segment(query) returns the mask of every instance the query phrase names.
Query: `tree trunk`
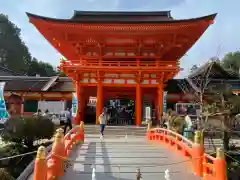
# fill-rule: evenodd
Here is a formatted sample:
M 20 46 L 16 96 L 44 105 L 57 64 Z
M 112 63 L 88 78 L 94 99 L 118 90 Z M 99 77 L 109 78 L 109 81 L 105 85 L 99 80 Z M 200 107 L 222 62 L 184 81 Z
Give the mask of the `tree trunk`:
M 228 117 L 225 115 L 223 119 L 223 145 L 224 151 L 229 151 L 230 148 L 229 147 L 230 135 L 231 137 L 229 130 L 228 132 L 229 128 L 229 117 Z
M 223 135 L 223 145 L 224 151 L 229 151 L 230 148 L 229 147 L 230 133 L 228 131 L 224 130 Z

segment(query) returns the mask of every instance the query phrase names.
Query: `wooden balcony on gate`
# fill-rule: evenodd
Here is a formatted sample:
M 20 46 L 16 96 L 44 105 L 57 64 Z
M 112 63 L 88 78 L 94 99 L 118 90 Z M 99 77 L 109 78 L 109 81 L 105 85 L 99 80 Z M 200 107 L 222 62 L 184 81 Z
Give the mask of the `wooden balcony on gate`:
M 178 61 L 158 61 L 144 60 L 146 61 L 140 60 L 141 61 L 127 60 L 124 61 L 120 60 L 106 60 L 108 61 L 102 60 L 103 61 L 95 60 L 91 60 L 87 59 L 89 60 L 85 60 L 79 61 L 81 60 L 62 61 L 61 63 L 61 67 L 68 68 L 89 68 L 93 69 L 110 68 L 118 68 L 123 69 L 121 68 L 127 69 L 125 68 L 132 69 L 137 69 L 141 68 L 152 69 L 159 69 L 163 68 L 170 69 L 179 69 L 180 67 Z

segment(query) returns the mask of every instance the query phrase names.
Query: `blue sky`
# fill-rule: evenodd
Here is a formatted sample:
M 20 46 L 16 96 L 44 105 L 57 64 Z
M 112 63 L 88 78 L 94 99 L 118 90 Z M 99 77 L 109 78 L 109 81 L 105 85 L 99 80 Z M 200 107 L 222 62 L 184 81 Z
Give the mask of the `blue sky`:
M 218 13 L 215 23 L 211 26 L 198 42 L 190 49 L 186 56 L 181 59 L 181 66 L 185 70 L 178 76 L 183 77 L 187 75 L 192 65 L 196 64 L 200 65 L 207 61 L 210 57 L 217 56 L 221 57 L 227 52 L 239 50 L 240 46 L 240 0 L 158 0 L 42 0 L 38 1 L 34 0 L 0 0 L 0 12 L 8 15 L 10 20 L 22 29 L 22 37 L 24 41 L 29 48 L 31 54 L 39 60 L 51 63 L 56 67 L 59 63 L 60 55 L 41 35 L 29 22 L 25 12 L 29 12 L 40 15 L 57 18 L 70 18 L 73 14 L 73 10 L 105 10 L 112 11 L 116 10 L 135 11 L 152 11 L 171 10 L 172 16 L 177 19 L 183 19 L 203 16 L 214 13 Z

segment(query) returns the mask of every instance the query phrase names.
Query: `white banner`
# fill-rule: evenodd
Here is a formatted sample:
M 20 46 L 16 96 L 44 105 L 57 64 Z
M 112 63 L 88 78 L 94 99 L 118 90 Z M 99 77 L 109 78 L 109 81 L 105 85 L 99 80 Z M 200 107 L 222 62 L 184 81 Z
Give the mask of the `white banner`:
M 9 116 L 8 112 L 6 108 L 6 104 L 4 98 L 4 92 L 5 82 L 0 82 L 0 123 L 2 124 L 6 122 L 9 118 Z
M 164 91 L 164 97 L 163 108 L 163 112 L 167 112 L 167 91 Z
M 151 120 L 151 106 L 150 108 L 149 106 L 145 108 L 145 117 L 146 119 Z
M 77 115 L 78 102 L 76 93 L 72 93 L 72 117 L 76 117 Z

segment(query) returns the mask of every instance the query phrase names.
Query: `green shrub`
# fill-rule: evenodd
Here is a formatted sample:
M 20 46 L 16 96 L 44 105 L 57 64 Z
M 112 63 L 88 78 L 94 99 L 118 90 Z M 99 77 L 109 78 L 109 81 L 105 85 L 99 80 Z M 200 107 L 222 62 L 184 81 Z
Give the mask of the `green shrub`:
M 15 180 L 15 178 L 10 175 L 4 168 L 0 168 L 0 180 Z
M 13 177 L 17 178 L 20 174 L 25 168 L 33 159 L 35 156 L 35 154 L 31 154 L 26 156 L 3 160 L 0 163 L 0 168 L 5 168 Z M 0 148 L 0 158 L 10 157 L 28 152 L 28 149 L 26 148 L 21 144 L 10 143 L 10 144 L 5 145 L 5 146 Z
M 184 118 L 180 116 L 176 116 L 174 115 L 170 117 L 169 120 L 169 125 L 171 130 L 178 133 L 181 133 L 184 123 Z
M 34 145 L 32 144 L 36 141 L 42 139 L 50 139 L 52 136 L 54 132 L 54 125 L 50 119 L 44 117 L 38 116 L 31 116 L 33 117 L 16 118 L 12 118 L 7 121 L 4 132 L 2 137 L 5 142 L 12 142 L 20 144 L 22 144 L 27 147 L 27 148 L 32 149 Z
M 36 140 L 46 139 L 50 139 L 53 134 L 55 129 L 54 125 L 51 120 L 44 117 L 36 116 L 35 117 L 13 118 L 9 119 L 5 125 L 4 131 L 2 136 L 3 140 L 8 143 L 6 145 L 0 148 L 0 158 L 12 156 L 26 153 L 36 151 L 38 147 L 34 145 Z M 35 153 L 31 154 L 24 156 L 2 161 L 0 163 L 0 168 L 4 168 L 16 179 L 27 166 L 35 157 Z

